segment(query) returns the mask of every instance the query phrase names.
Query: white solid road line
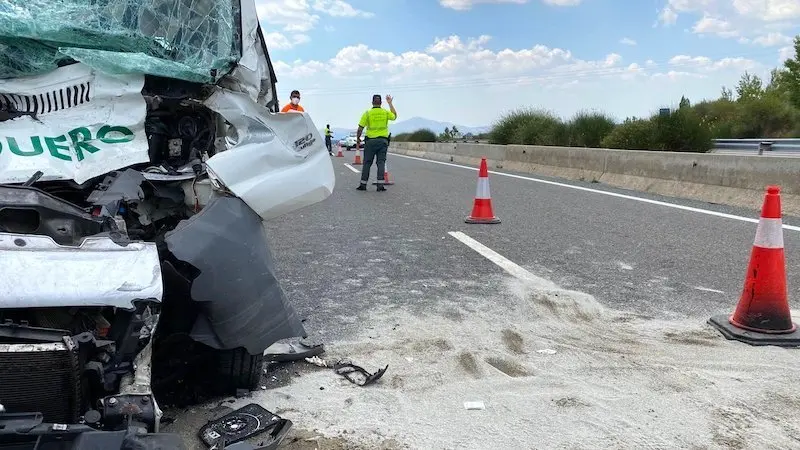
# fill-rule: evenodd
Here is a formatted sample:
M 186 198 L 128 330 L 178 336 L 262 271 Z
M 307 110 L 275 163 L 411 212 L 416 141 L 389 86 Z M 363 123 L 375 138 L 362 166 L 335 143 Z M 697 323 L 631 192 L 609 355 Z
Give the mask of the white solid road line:
M 356 173 L 360 173 L 360 171 L 348 163 L 345 163 L 344 166 L 348 168 L 352 171 Z
M 758 224 L 759 219 L 751 218 L 713 211 L 676 204 L 639 197 L 573 185 L 530 177 L 494 171 L 490 169 L 489 173 L 507 177 L 526 180 L 540 183 L 594 193 L 646 203 L 662 206 L 729 219 Z M 396 156 L 426 162 L 448 166 L 471 170 L 477 172 L 478 168 L 463 165 L 438 161 L 393 153 L 392 156 Z M 800 226 L 795 226 L 783 224 L 783 229 L 795 231 L 800 231 Z
M 548 280 L 538 277 L 515 263 L 511 261 L 462 232 L 449 232 L 448 234 L 460 241 L 498 266 L 513 276 L 522 280 L 535 282 L 539 286 L 544 289 L 556 289 L 559 287 Z

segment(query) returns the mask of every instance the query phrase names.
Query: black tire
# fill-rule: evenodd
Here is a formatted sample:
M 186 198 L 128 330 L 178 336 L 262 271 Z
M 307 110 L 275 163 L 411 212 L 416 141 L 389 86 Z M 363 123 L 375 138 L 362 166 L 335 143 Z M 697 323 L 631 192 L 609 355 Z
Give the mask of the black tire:
M 263 369 L 264 358 L 263 354 L 251 355 L 243 348 L 228 350 L 217 350 L 217 375 L 215 385 L 220 391 L 228 394 L 233 393 L 238 389 L 243 389 L 254 390 L 259 388 Z

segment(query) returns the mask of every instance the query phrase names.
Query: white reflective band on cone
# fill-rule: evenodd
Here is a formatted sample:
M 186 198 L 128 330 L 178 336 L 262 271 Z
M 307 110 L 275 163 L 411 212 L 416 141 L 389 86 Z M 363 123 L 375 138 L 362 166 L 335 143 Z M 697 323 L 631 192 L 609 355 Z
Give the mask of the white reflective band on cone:
M 491 199 L 490 191 L 489 178 L 479 177 L 477 185 L 476 194 L 475 198 L 482 199 Z
M 755 237 L 754 246 L 771 249 L 780 249 L 784 248 L 784 243 L 782 229 L 782 219 L 766 218 L 760 218 Z

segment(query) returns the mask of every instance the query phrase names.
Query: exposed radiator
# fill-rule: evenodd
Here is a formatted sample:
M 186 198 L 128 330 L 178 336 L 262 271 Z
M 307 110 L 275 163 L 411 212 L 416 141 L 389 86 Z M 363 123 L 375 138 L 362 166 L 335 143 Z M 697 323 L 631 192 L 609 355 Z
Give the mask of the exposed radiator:
M 4 405 L 7 412 L 42 412 L 45 422 L 60 423 L 75 423 L 80 417 L 81 397 L 80 372 L 77 352 L 69 351 L 64 343 L 46 343 L 44 344 L 0 344 L 0 404 Z

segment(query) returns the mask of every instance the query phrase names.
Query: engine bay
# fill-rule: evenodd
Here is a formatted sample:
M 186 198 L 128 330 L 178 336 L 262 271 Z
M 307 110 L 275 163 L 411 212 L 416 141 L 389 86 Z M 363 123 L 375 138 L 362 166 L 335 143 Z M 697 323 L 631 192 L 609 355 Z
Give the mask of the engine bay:
M 192 83 L 148 76 L 143 94 L 147 104 L 146 128 L 150 162 L 115 171 L 80 184 L 66 180 L 38 181 L 40 174 L 33 174 L 29 182 L 19 185 L 0 185 L 0 232 L 49 237 L 61 247 L 78 247 L 89 237 L 105 237 L 122 246 L 138 241 L 155 243 L 161 260 L 175 260 L 166 247 L 164 236 L 181 222 L 198 213 L 216 193 L 203 163 L 218 151 L 218 145 L 225 145 L 224 137 L 216 133 L 226 122 L 201 104 L 205 87 Z M 132 419 L 150 432 L 157 431 L 159 411 L 148 385 L 137 391 L 133 377 L 141 378 L 135 359 L 152 343 L 161 308 L 161 298 L 137 300 L 131 309 L 97 306 L 0 309 L 0 398 L 7 409 L 42 412 L 46 421 L 87 424 L 109 430 L 125 428 Z M 68 399 L 61 407 L 47 406 L 59 389 Z M 36 391 L 29 389 L 32 372 L 37 386 L 53 386 Z M 127 376 L 129 392 L 120 391 Z M 144 379 L 150 385 L 149 372 Z

